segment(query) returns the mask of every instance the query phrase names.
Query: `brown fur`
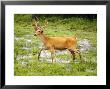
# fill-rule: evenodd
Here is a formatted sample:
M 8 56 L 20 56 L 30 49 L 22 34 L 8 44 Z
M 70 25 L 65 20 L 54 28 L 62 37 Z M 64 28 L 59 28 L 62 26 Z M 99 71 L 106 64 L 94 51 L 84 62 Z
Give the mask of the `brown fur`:
M 38 36 L 40 37 L 40 38 L 44 44 L 47 48 L 61 49 L 68 49 L 75 48 L 77 43 L 77 41 L 75 37 L 46 37 L 46 36 L 42 34 Z
M 45 48 L 51 51 L 51 55 L 52 61 L 53 63 L 54 55 L 55 50 L 61 50 L 68 49 L 71 53 L 73 57 L 73 61 L 75 58 L 75 53 L 79 53 L 79 51 L 76 47 L 77 43 L 77 38 L 75 37 L 49 37 L 43 34 L 43 30 L 39 25 L 38 27 L 38 23 L 37 25 L 33 25 L 35 30 L 35 36 L 41 37 L 40 38 L 44 44 Z

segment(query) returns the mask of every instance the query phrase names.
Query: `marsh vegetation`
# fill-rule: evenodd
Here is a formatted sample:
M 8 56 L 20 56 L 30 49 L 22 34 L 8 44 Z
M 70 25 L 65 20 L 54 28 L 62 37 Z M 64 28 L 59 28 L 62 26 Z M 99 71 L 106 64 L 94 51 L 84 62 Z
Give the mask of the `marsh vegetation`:
M 48 50 L 44 50 L 42 51 L 40 56 L 40 60 L 38 60 L 38 54 L 39 50 L 42 46 L 42 43 L 40 39 L 36 36 L 34 36 L 34 33 L 35 31 L 32 25 L 32 15 L 30 14 L 15 14 L 14 17 L 14 75 L 17 76 L 96 76 L 97 74 L 97 23 L 96 18 L 93 18 L 91 19 L 85 16 L 63 15 L 39 15 L 40 21 L 43 26 L 45 18 L 48 22 L 49 23 L 47 27 L 45 28 L 44 33 L 45 34 L 48 36 L 73 36 L 75 35 L 78 39 L 78 45 L 77 45 L 81 52 L 82 57 L 80 62 L 78 55 L 76 55 L 76 60 L 73 62 L 71 55 L 67 50 L 62 51 L 56 50 L 55 54 L 56 56 L 55 57 L 56 61 L 54 61 L 53 65 L 51 62 L 50 52 Z

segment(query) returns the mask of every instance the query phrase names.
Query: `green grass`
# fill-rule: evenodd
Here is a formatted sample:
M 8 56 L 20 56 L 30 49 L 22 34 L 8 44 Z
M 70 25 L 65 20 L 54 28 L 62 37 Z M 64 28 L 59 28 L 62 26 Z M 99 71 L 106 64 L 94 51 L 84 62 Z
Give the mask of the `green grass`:
M 39 47 L 41 44 L 41 42 L 39 38 L 34 36 L 34 30 L 31 23 L 31 14 L 29 15 L 22 15 L 17 14 L 19 15 L 15 15 L 14 21 L 14 34 L 15 38 L 14 43 L 14 75 L 17 76 L 96 76 L 97 74 L 97 40 L 96 36 L 97 32 L 96 27 L 96 19 L 90 20 L 88 18 L 76 17 L 72 16 L 68 18 L 63 18 L 60 16 L 56 16 L 46 17 L 49 23 L 47 27 L 44 31 L 45 34 L 49 36 L 77 36 L 79 42 L 80 41 L 84 39 L 88 39 L 89 40 L 92 47 L 91 49 L 81 54 L 82 56 L 82 61 L 78 60 L 79 62 L 77 63 L 73 62 L 71 56 L 66 54 L 55 56 L 58 58 L 63 58 L 65 61 L 68 57 L 71 61 L 70 63 L 62 63 L 54 62 L 53 64 L 49 62 L 46 61 L 44 62 L 38 61 L 37 56 L 37 55 L 39 51 Z M 17 59 L 19 55 L 22 56 L 31 55 L 31 57 L 26 58 L 22 58 L 18 60 Z M 42 14 L 41 17 L 40 21 L 43 26 L 44 23 L 44 17 Z M 27 45 L 28 50 L 22 48 L 26 46 Z M 79 59 L 78 56 L 77 54 L 77 59 Z M 31 42 L 28 41 L 31 40 Z M 45 58 L 43 59 L 45 60 Z

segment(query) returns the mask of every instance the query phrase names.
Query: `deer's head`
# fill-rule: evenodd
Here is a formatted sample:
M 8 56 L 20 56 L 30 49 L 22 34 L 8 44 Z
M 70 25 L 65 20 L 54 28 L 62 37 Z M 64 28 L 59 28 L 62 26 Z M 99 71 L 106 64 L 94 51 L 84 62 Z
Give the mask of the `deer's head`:
M 39 19 L 36 17 L 37 18 L 33 20 L 33 24 L 32 24 L 35 30 L 35 32 L 34 36 L 38 35 L 42 35 L 43 33 L 43 29 L 47 26 L 48 22 L 46 21 L 45 20 L 46 24 L 43 26 L 42 27 L 39 23 Z

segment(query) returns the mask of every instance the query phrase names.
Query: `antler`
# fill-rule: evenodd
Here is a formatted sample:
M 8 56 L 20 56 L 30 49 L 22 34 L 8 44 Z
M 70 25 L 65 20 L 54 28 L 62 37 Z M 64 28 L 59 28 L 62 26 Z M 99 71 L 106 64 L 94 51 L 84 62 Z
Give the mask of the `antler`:
M 37 27 L 39 22 L 39 20 L 36 16 L 34 20 L 33 19 L 33 24 L 32 25 Z
M 35 17 L 35 20 L 38 21 L 39 21 L 38 17 Z

